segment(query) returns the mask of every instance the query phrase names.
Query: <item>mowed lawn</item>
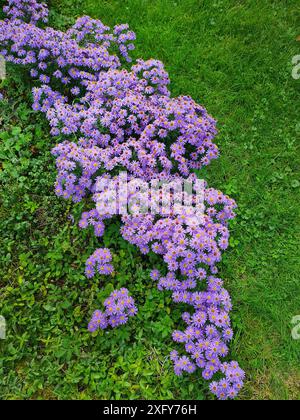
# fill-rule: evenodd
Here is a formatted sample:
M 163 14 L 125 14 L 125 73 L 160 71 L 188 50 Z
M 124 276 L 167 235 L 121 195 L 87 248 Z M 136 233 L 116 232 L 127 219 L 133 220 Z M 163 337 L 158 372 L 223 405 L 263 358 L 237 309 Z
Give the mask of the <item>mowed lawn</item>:
M 299 106 L 300 80 L 292 79 L 292 57 L 300 53 L 300 43 L 295 40 L 300 33 L 298 0 L 51 0 L 51 25 L 64 30 L 83 14 L 98 18 L 108 25 L 127 22 L 137 35 L 135 57 L 162 59 L 170 74 L 172 95 L 189 95 L 205 106 L 218 121 L 221 157 L 200 174 L 210 185 L 231 195 L 239 203 L 238 218 L 231 224 L 232 240 L 221 265 L 221 274 L 232 297 L 234 307 L 232 315 L 235 333 L 230 356 L 238 361 L 248 376 L 240 399 L 300 399 L 300 341 L 292 340 L 292 317 L 300 315 L 299 204 L 300 195 Z M 0 314 L 7 319 L 7 339 L 0 342 L 0 398 L 103 399 L 212 399 L 199 373 L 176 379 L 167 356 L 172 347 L 171 332 L 178 324 L 181 312 L 171 302 L 170 295 L 156 291 L 148 272 L 158 261 L 152 257 L 146 259 L 119 237 L 117 222 L 109 227 L 103 243 L 113 250 L 117 273 L 113 279 L 85 280 L 84 261 L 99 245 L 90 232 L 80 232 L 70 215 L 77 221 L 83 206 L 63 202 L 54 195 L 55 163 L 49 152 L 55 141 L 48 136 L 48 128 L 43 117 L 30 111 L 30 81 L 23 72 L 9 66 L 7 80 L 2 85 L 7 101 L 0 104 Z M 136 299 L 140 309 L 138 317 L 125 327 L 93 337 L 85 330 L 89 317 L 113 288 L 127 286 Z

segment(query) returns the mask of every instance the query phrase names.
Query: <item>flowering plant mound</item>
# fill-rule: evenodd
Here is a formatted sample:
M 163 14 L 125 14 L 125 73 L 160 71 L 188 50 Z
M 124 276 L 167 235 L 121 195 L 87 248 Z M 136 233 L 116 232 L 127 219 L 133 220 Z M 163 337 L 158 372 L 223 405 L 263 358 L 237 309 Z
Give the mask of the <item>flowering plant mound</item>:
M 174 302 L 184 304 L 191 309 L 181 315 L 186 326 L 184 331 L 176 330 L 173 334 L 173 341 L 182 345 L 184 353 L 175 350 L 170 354 L 176 374 L 193 373 L 199 367 L 205 380 L 213 380 L 210 390 L 221 399 L 235 398 L 243 385 L 244 373 L 236 362 L 223 362 L 229 353 L 228 344 L 233 338 L 229 314 L 232 308 L 230 297 L 217 273 L 217 266 L 229 241 L 228 221 L 234 217 L 235 202 L 221 192 L 199 184 L 195 172 L 218 157 L 218 149 L 213 140 L 217 133 L 215 121 L 202 106 L 198 105 L 189 97 L 172 98 L 168 87 L 170 79 L 162 63 L 156 60 L 139 60 L 126 71 L 122 64 L 131 62 L 130 53 L 134 48 L 135 35 L 127 25 L 118 25 L 111 29 L 98 20 L 83 16 L 65 33 L 42 25 L 47 22 L 48 8 L 34 0 L 10 0 L 4 10 L 9 17 L 0 23 L 0 54 L 8 61 L 26 67 L 35 81 L 33 109 L 44 113 L 49 123 L 52 135 L 64 139 L 51 150 L 56 159 L 57 175 L 55 190 L 57 195 L 78 202 L 90 196 L 96 205 L 83 213 L 79 225 L 83 229 L 92 226 L 97 237 L 104 236 L 105 222 L 113 216 L 107 209 L 107 203 L 114 199 L 120 201 L 125 197 L 106 186 L 124 170 L 132 186 L 131 197 L 136 200 L 133 214 L 118 214 L 122 221 L 121 234 L 129 242 L 137 246 L 144 255 L 151 251 L 162 256 L 167 271 L 163 274 L 155 268 L 150 274 L 159 289 L 171 291 Z M 137 308 L 127 289 L 115 290 L 104 303 L 105 310 L 95 312 L 89 324 L 89 330 L 93 332 L 100 328 L 115 327 L 125 323 L 137 313 Z M 165 196 L 161 193 L 152 205 L 156 211 L 150 213 L 141 211 L 149 197 L 149 192 L 140 192 L 135 183 L 137 177 L 144 182 L 188 182 L 194 185 L 193 191 L 185 195 L 191 202 L 190 208 L 177 211 L 178 191 L 171 189 L 171 210 L 167 215 L 164 211 Z M 110 275 L 114 271 L 110 250 L 98 248 L 86 263 L 86 276 L 91 279 L 95 274 Z
M 119 290 L 116 290 L 105 300 L 104 305 L 106 309 L 104 313 L 100 311 L 95 311 L 91 320 L 88 327 L 89 331 L 94 332 L 100 328 L 105 330 L 109 325 L 114 328 L 120 325 L 124 324 L 128 321 L 128 317 L 136 315 L 137 311 L 135 304 L 134 299 L 128 295 L 128 291 L 125 287 Z

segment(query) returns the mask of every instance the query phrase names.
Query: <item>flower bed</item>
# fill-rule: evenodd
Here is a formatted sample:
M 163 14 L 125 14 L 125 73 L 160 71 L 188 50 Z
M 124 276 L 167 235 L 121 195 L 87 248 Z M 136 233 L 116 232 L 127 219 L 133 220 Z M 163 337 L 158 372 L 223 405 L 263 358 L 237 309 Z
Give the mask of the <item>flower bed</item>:
M 9 18 L 0 23 L 0 53 L 7 61 L 27 67 L 37 86 L 33 90 L 33 108 L 44 113 L 49 123 L 52 135 L 62 141 L 53 148 L 58 173 L 55 189 L 57 195 L 78 202 L 84 200 L 94 202 L 94 206 L 81 215 L 80 228 L 92 226 L 97 237 L 102 237 L 112 214 L 102 211 L 106 202 L 114 199 L 114 192 L 104 188 L 107 182 L 113 180 L 117 182 L 118 174 L 125 171 L 128 181 L 141 180 L 146 183 L 155 182 L 188 182 L 195 188 L 190 195 L 193 210 L 198 209 L 197 193 L 202 192 L 201 217 L 185 210 L 176 213 L 175 205 L 178 193 L 173 190 L 171 210 L 167 215 L 163 210 L 164 196 L 159 197 L 155 212 L 118 214 L 122 221 L 121 235 L 133 245 L 137 245 L 144 255 L 152 251 L 163 258 L 166 268 L 164 274 L 154 268 L 150 276 L 160 290 L 171 290 L 174 303 L 186 304 L 187 309 L 182 316 L 187 328 L 183 331 L 174 331 L 172 340 L 183 345 L 176 350 L 171 353 L 175 374 L 192 373 L 199 367 L 205 379 L 212 381 L 210 390 L 221 399 L 235 398 L 243 385 L 244 373 L 235 362 L 227 362 L 228 344 L 233 338 L 229 314 L 231 307 L 230 297 L 217 275 L 222 252 L 227 249 L 229 237 L 228 221 L 234 217 L 235 202 L 221 192 L 202 185 L 197 191 L 197 177 L 194 173 L 218 157 L 218 149 L 213 140 L 217 133 L 215 121 L 202 106 L 198 105 L 189 97 L 172 98 L 168 86 L 170 81 L 162 63 L 156 60 L 139 60 L 129 68 L 130 52 L 134 47 L 135 34 L 125 25 L 115 26 L 112 30 L 99 21 L 86 16 L 79 19 L 66 33 L 45 27 L 48 11 L 46 6 L 33 0 L 10 0 L 4 10 Z M 114 292 L 104 303 L 105 311 L 96 311 L 89 325 L 90 332 L 127 323 L 138 311 L 134 301 L 126 288 Z M 95 274 L 110 275 L 113 271 L 109 250 L 99 248 L 86 262 L 86 276 L 91 279 Z M 138 193 L 138 199 L 144 203 L 145 195 Z

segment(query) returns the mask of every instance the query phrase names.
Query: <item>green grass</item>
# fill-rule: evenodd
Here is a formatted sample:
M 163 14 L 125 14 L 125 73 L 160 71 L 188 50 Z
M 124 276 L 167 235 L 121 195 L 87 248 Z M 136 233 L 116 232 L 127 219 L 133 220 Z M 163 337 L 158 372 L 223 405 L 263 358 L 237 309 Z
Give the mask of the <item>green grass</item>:
M 137 34 L 136 57 L 162 59 L 172 78 L 172 95 L 189 95 L 206 106 L 211 114 L 218 119 L 220 133 L 217 141 L 223 155 L 202 174 L 211 186 L 219 188 L 235 198 L 239 206 L 238 217 L 232 225 L 231 248 L 224 255 L 220 271 L 233 298 L 235 338 L 231 348 L 231 356 L 238 360 L 247 373 L 247 382 L 240 399 L 300 399 L 300 342 L 291 338 L 291 318 L 300 314 L 299 219 L 300 166 L 299 149 L 299 100 L 300 82 L 291 77 L 293 56 L 300 53 L 300 44 L 295 41 L 300 26 L 297 18 L 298 0 L 121 0 L 100 1 L 51 0 L 51 24 L 58 28 L 66 28 L 80 15 L 87 14 L 101 19 L 109 25 L 127 21 Z M 172 344 L 170 335 L 181 314 L 172 304 L 169 296 L 156 291 L 149 280 L 148 271 L 154 264 L 120 239 L 116 223 L 109 228 L 103 243 L 113 249 L 117 274 L 112 280 L 87 281 L 84 276 L 84 262 L 98 244 L 90 233 L 82 233 L 68 218 L 70 211 L 78 219 L 80 209 L 56 198 L 53 192 L 54 162 L 49 153 L 52 144 L 44 118 L 30 111 L 28 85 L 25 76 L 14 69 L 5 85 L 11 101 L 0 108 L 0 181 L 1 185 L 0 312 L 8 321 L 8 338 L 0 343 L 0 398 L 100 398 L 144 398 L 209 399 L 207 387 L 198 374 L 176 379 L 167 356 Z M 93 337 L 86 332 L 85 325 L 90 315 L 112 288 L 125 285 L 135 294 L 140 310 L 138 317 L 124 328 Z

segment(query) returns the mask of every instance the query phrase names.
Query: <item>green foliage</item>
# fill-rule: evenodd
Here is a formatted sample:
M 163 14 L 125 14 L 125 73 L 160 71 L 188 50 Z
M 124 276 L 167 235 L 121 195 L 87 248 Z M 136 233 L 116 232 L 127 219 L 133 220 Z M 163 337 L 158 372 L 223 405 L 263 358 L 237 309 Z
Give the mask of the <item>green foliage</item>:
M 111 25 L 127 21 L 138 36 L 136 56 L 161 58 L 171 75 L 173 95 L 188 94 L 204 104 L 219 121 L 221 157 L 202 174 L 210 184 L 230 194 L 239 204 L 239 216 L 232 224 L 231 249 L 225 253 L 220 272 L 233 298 L 235 338 L 231 354 L 248 374 L 247 385 L 241 399 L 300 399 L 300 374 L 299 367 L 300 342 L 291 340 L 291 318 L 300 313 L 299 258 L 299 218 L 300 164 L 298 139 L 300 130 L 297 101 L 300 83 L 291 78 L 291 58 L 300 52 L 300 45 L 294 41 L 298 34 L 296 22 L 298 1 L 179 0 L 124 0 L 99 1 L 51 0 L 51 24 L 60 28 L 68 27 L 78 15 L 89 14 Z M 80 231 L 69 216 L 73 215 L 77 223 L 81 208 L 54 196 L 54 160 L 49 152 L 53 143 L 45 120 L 30 109 L 30 82 L 26 75 L 13 67 L 8 67 L 8 79 L 0 88 L 4 91 L 5 101 L 0 103 L 0 291 L 0 312 L 7 320 L 7 339 L 0 342 L 0 398 L 89 399 L 142 399 L 208 399 L 207 386 L 198 374 L 181 378 L 175 377 L 167 356 L 173 346 L 170 335 L 173 328 L 180 323 L 180 311 L 172 305 L 169 294 L 156 291 L 149 277 L 149 271 L 158 261 L 155 256 L 143 257 L 120 237 L 118 222 L 108 227 L 103 243 L 113 251 L 116 274 L 113 278 L 98 278 L 88 282 L 84 276 L 84 261 L 100 244 L 90 231 Z M 139 315 L 123 328 L 91 336 L 85 329 L 92 312 L 113 289 L 127 285 L 139 306 Z

